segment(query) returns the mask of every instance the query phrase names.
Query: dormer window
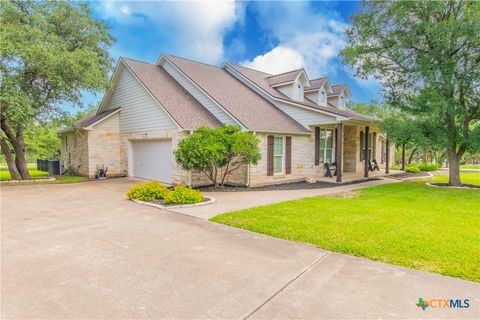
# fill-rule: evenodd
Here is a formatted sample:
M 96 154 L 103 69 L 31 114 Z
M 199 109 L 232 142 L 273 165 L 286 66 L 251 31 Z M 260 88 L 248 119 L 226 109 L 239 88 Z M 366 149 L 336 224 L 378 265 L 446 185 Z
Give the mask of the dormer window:
M 325 104 L 326 100 L 326 95 L 324 90 L 321 90 L 320 93 L 320 102 L 321 104 Z
M 299 101 L 303 101 L 304 96 L 303 95 L 303 86 L 300 82 L 296 81 L 294 83 L 294 90 L 293 95 L 294 99 Z

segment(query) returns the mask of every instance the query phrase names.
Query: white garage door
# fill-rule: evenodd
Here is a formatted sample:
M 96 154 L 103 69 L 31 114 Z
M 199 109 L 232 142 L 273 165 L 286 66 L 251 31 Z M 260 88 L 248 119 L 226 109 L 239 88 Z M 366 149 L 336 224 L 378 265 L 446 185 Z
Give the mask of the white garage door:
M 172 164 L 172 153 L 171 140 L 153 140 L 149 141 L 132 141 L 133 176 L 135 177 L 152 180 L 158 180 L 162 182 L 170 184 L 172 180 L 171 178 Z

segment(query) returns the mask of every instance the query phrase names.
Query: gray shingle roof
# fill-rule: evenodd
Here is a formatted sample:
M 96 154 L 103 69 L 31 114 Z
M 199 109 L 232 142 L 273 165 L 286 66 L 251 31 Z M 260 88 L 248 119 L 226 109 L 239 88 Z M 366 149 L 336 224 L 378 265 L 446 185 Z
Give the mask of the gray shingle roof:
M 291 71 L 275 75 L 272 75 L 265 78 L 267 82 L 270 86 L 272 86 L 283 83 L 293 82 L 303 70 L 304 69 L 299 69 Z
M 75 121 L 73 125 L 62 128 L 57 132 L 59 133 L 64 133 L 72 131 L 76 129 L 79 129 L 86 128 L 91 125 L 105 118 L 118 110 L 120 108 L 115 108 L 99 113 L 94 112 L 90 114 L 79 120 Z
M 122 58 L 126 64 L 150 92 L 155 97 L 171 116 L 182 128 L 189 129 L 194 129 L 201 126 L 220 127 L 222 124 L 196 100 L 160 66 L 130 59 Z
M 291 99 L 287 96 L 282 93 L 269 85 L 266 79 L 270 74 L 248 68 L 239 65 L 229 64 L 228 65 L 235 69 L 235 70 L 255 84 L 263 90 L 269 94 L 274 97 L 285 101 L 303 105 L 309 107 L 333 114 L 351 118 L 355 120 L 365 121 L 370 122 L 374 122 L 378 120 L 378 119 L 366 115 L 360 114 L 349 109 L 345 109 L 341 110 L 332 105 L 328 106 L 321 106 L 307 98 L 302 102 L 296 101 Z
M 224 69 L 202 63 L 169 55 L 165 57 L 171 62 L 196 84 L 200 87 L 229 113 L 249 130 L 256 131 L 287 132 L 307 133 L 309 131 L 299 123 L 278 109 L 272 104 L 245 85 Z
M 323 84 L 327 81 L 327 77 L 321 77 L 321 78 L 310 80 L 310 84 L 311 84 L 310 88 L 308 88 L 308 90 L 317 89 L 321 88 Z
M 332 85 L 333 95 L 336 95 L 341 93 L 347 86 L 346 84 L 339 84 L 337 85 Z

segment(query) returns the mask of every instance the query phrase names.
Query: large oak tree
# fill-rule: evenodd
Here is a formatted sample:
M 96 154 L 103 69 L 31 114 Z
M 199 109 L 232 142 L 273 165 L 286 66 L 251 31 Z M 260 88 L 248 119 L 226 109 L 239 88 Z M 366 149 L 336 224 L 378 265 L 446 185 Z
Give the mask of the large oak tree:
M 112 67 L 112 60 L 107 51 L 114 40 L 108 32 L 108 28 L 103 22 L 93 19 L 88 4 L 62 1 L 15 1 L 0 1 L 0 113 L 1 135 L 0 139 L 1 149 L 5 156 L 12 179 L 30 179 L 25 159 L 25 130 L 34 123 L 60 112 L 62 103 L 70 102 L 81 106 L 82 91 L 98 92 L 107 86 L 109 73 Z
M 374 77 L 380 80 L 383 84 L 386 103 L 398 109 L 407 119 L 412 119 L 432 134 L 428 137 L 437 145 L 441 145 L 448 152 L 449 168 L 449 185 L 460 186 L 459 166 L 462 156 L 475 146 L 478 135 L 475 131 L 479 130 L 480 108 L 480 1 L 373 1 L 363 3 L 360 11 L 353 16 L 353 26 L 347 30 L 348 42 L 342 54 L 346 62 L 353 65 L 360 77 Z

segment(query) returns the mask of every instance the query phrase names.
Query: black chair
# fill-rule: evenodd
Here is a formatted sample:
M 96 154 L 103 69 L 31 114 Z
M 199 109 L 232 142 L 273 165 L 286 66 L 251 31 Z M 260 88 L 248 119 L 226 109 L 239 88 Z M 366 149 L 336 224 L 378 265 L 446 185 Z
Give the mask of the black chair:
M 375 159 L 373 159 L 369 161 L 369 171 L 373 171 L 375 170 L 379 171 L 380 170 L 377 162 Z
M 324 163 L 325 173 L 325 175 L 323 176 L 327 177 L 334 178 L 332 177 L 337 175 L 336 161 L 332 163 Z M 333 169 L 334 171 L 332 175 L 332 173 Z

